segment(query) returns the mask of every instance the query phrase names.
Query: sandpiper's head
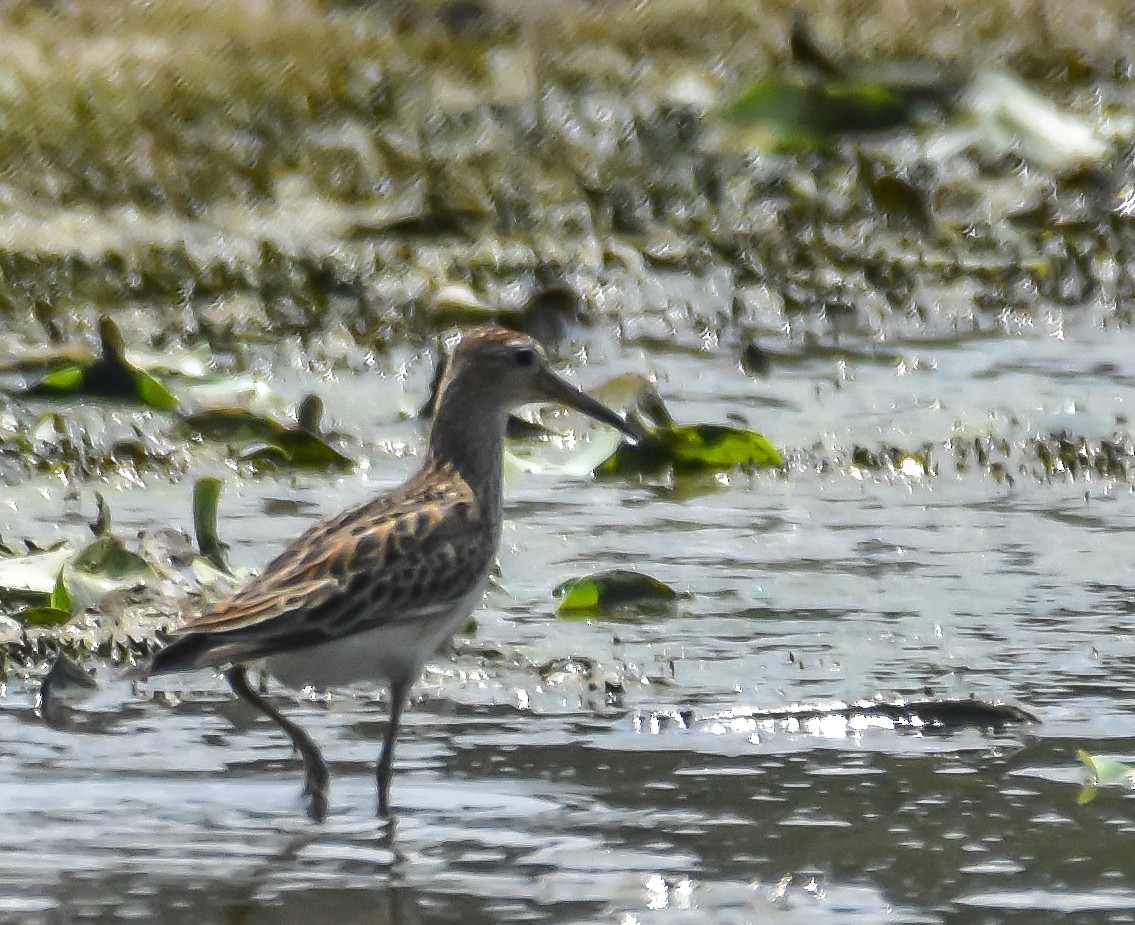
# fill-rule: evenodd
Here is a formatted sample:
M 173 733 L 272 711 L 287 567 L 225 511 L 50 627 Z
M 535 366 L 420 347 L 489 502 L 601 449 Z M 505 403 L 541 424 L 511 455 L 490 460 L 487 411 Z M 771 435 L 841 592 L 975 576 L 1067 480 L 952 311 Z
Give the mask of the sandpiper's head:
M 506 412 L 528 403 L 550 401 L 568 406 L 617 429 L 636 441 L 642 434 L 606 406 L 571 384 L 553 371 L 541 347 L 528 335 L 496 325 L 484 325 L 466 332 L 456 347 L 440 389 L 439 404 L 444 405 L 459 398 L 465 405 L 470 398 L 481 407 Z

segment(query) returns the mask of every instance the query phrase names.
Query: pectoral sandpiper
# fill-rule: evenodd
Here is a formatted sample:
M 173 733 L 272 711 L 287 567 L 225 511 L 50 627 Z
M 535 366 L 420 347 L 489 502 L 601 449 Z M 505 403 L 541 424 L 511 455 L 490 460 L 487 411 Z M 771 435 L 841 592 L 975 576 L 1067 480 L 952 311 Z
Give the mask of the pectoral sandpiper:
M 361 680 L 384 681 L 389 687 L 390 717 L 376 768 L 379 813 L 387 816 L 395 739 L 410 689 L 430 655 L 463 624 L 482 598 L 501 535 L 503 443 L 509 411 L 522 404 L 549 400 L 569 406 L 636 439 L 640 434 L 610 409 L 557 375 L 531 337 L 497 326 L 484 326 L 467 333 L 458 344 L 442 384 L 426 455 L 419 471 L 396 490 L 321 521 L 289 544 L 254 580 L 188 624 L 138 674 L 159 674 L 206 667 L 222 667 L 234 693 L 279 725 L 303 758 L 310 815 L 323 819 L 328 807 L 329 771 L 313 739 L 250 686 L 246 666 L 259 666 L 287 686 L 326 688 Z

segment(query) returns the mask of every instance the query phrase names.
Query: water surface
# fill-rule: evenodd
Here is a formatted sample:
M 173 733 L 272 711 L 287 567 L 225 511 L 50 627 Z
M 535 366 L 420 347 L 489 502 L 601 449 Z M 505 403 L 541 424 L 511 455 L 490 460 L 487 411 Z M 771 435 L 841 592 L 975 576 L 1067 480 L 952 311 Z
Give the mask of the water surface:
M 280 692 L 290 712 L 322 742 L 333 771 L 332 816 L 321 826 L 303 816 L 297 762 L 275 729 L 232 701 L 222 681 L 206 671 L 132 687 L 102 668 L 98 692 L 72 701 L 71 730 L 46 727 L 34 708 L 34 684 L 12 680 L 0 705 L 0 918 L 15 922 L 557 922 L 1123 922 L 1135 919 L 1131 850 L 1135 797 L 1112 787 L 1081 805 L 1077 747 L 1130 760 L 1135 685 L 1129 618 L 1135 606 L 1129 551 L 1135 508 L 1128 484 L 1100 478 L 1039 478 L 1021 470 L 1010 485 L 974 468 L 960 474 L 941 442 L 933 450 L 938 474 L 908 475 L 806 464 L 817 434 L 838 454 L 850 447 L 994 434 L 1018 442 L 1059 429 L 1106 438 L 1135 400 L 1135 382 L 1123 372 L 1133 346 L 1129 333 L 1067 326 L 1060 341 L 1044 334 L 887 347 L 922 359 L 918 375 L 855 356 L 785 360 L 768 380 L 749 380 L 722 351 L 656 356 L 610 346 L 592 351 L 577 379 L 589 385 L 618 370 L 654 368 L 679 420 L 746 419 L 796 455 L 788 473 L 737 474 L 669 487 L 511 472 L 500 584 L 477 615 L 478 632 L 432 662 L 416 690 L 398 749 L 393 833 L 374 818 L 373 764 L 386 712 L 380 690 L 364 688 L 322 699 Z M 375 450 L 363 475 L 243 481 L 222 499 L 222 532 L 238 565 L 259 566 L 312 518 L 400 480 L 414 458 Z M 831 725 L 794 729 L 748 721 L 746 709 L 877 696 L 950 697 L 1012 702 L 1037 715 L 1037 725 L 936 735 Z M 565 578 L 613 565 L 644 570 L 691 594 L 672 615 L 620 622 L 557 622 L 550 590 Z M 425 363 L 402 384 L 345 375 L 322 385 L 332 416 L 372 428 L 376 444 L 420 449 L 422 431 L 393 410 L 424 387 Z M 189 528 L 187 485 L 114 491 L 115 526 L 125 535 L 166 522 Z M 0 517 L 4 535 L 82 535 L 82 524 L 60 523 L 63 490 L 46 485 L 16 495 Z M 406 390 L 377 407 L 370 390 Z

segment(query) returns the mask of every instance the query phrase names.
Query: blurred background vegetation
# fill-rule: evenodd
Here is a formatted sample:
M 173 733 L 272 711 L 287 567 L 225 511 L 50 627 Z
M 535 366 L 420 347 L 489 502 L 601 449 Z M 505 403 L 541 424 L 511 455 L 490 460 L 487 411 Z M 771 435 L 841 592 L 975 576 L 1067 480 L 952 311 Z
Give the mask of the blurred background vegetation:
M 71 2 L 7 2 L 0 11 L 0 310 L 6 323 L 0 353 L 14 353 L 45 338 L 96 340 L 97 316 L 108 311 L 144 342 L 208 341 L 222 351 L 291 333 L 306 339 L 336 324 L 372 345 L 407 332 L 434 329 L 487 306 L 518 307 L 539 287 L 570 282 L 590 315 L 666 312 L 673 302 L 645 277 L 656 267 L 702 274 L 723 266 L 734 281 L 761 285 L 739 296 L 729 317 L 687 306 L 669 326 L 694 332 L 708 324 L 811 325 L 811 308 L 866 307 L 870 325 L 925 321 L 938 310 L 918 297 L 926 280 L 911 247 L 935 254 L 934 280 L 965 276 L 970 296 L 1028 309 L 1032 292 L 1083 302 L 1097 277 L 1087 250 L 1104 242 L 1125 296 L 1130 223 L 1115 211 L 1130 163 L 1131 3 L 998 0 L 958 4 L 880 0 L 832 3 L 683 0 L 539 3 L 480 0 L 339 3 L 310 0 L 78 0 Z M 901 81 L 937 88 L 941 104 L 983 68 L 1004 69 L 1082 120 L 1109 150 L 1108 159 L 1026 163 L 1015 153 L 958 144 L 945 156 L 926 144 L 927 121 L 885 137 L 855 137 L 856 116 L 832 138 L 809 136 L 786 154 L 730 131 L 728 107 L 765 74 L 803 74 L 811 82 L 897 61 Z M 802 26 L 820 57 L 792 42 Z M 634 278 L 612 282 L 612 266 Z

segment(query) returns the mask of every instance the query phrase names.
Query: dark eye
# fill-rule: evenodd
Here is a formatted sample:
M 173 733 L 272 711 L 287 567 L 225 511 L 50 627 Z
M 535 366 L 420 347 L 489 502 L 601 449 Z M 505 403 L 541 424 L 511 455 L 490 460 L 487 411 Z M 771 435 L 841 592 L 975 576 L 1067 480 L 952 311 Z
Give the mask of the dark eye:
M 532 366 L 536 358 L 536 354 L 534 350 L 530 348 L 519 348 L 515 354 L 515 360 L 517 364 L 523 367 L 528 367 Z

